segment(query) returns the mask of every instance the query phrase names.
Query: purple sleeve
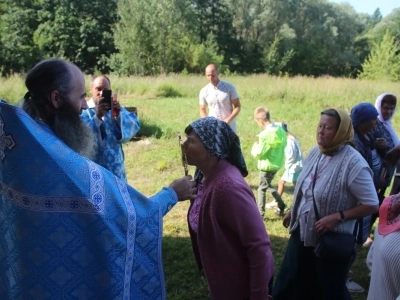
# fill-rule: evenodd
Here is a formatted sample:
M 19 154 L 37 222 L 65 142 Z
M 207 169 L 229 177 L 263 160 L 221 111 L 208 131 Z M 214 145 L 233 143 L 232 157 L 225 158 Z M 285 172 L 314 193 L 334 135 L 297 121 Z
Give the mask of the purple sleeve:
M 253 193 L 244 181 L 243 185 L 236 185 L 234 188 L 226 189 L 225 198 L 226 200 L 222 209 L 218 215 L 218 217 L 224 225 L 228 227 L 234 232 L 236 232 L 247 254 L 249 265 L 251 295 L 251 299 L 267 299 L 268 293 L 268 284 L 274 273 L 274 263 L 272 254 L 270 250 L 270 240 L 263 221 L 257 207 Z

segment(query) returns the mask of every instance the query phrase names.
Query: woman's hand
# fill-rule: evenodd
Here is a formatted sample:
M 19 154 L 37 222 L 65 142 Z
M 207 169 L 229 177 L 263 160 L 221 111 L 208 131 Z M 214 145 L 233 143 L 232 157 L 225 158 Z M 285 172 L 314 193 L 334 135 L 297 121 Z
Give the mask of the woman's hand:
M 290 211 L 287 213 L 286 214 L 283 219 L 283 222 L 282 223 L 285 228 L 288 228 L 289 224 L 290 226 L 291 216 L 291 211 Z
M 383 138 L 377 138 L 376 140 L 375 138 L 374 144 L 376 148 L 381 149 L 386 149 L 386 140 Z
M 387 164 L 391 165 L 395 165 L 400 156 L 400 145 L 397 145 L 389 151 L 386 155 L 385 160 Z
M 328 231 L 335 226 L 340 222 L 340 215 L 338 212 L 333 214 L 325 216 L 315 223 L 315 225 L 317 233 L 322 234 Z

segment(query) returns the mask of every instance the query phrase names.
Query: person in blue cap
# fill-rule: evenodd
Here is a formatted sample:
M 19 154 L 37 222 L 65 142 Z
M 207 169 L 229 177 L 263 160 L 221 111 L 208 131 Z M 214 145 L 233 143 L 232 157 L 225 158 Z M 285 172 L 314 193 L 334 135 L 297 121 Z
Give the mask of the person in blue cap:
M 378 190 L 382 187 L 386 186 L 383 157 L 386 154 L 381 152 L 385 150 L 385 138 L 374 138 L 373 133 L 374 129 L 377 125 L 379 113 L 373 104 L 366 102 L 362 102 L 353 107 L 350 114 L 354 130 L 354 139 L 353 141 L 357 150 L 367 162 L 373 173 L 373 178 L 374 186 L 379 200 Z M 357 242 L 360 247 L 367 239 L 371 230 L 371 215 L 358 220 L 358 227 Z M 350 278 L 345 282 L 350 292 L 363 292 L 364 288 Z
M 377 189 L 383 184 L 381 176 L 382 166 L 382 156 L 384 157 L 385 153 L 381 153 L 376 146 L 377 143 L 385 143 L 384 138 L 379 138 L 375 139 L 372 133 L 377 123 L 378 116 L 379 114 L 375 106 L 370 103 L 364 102 L 358 104 L 352 108 L 351 113 L 350 113 L 355 134 L 354 137 L 354 142 L 357 149 L 369 164 L 374 174 L 374 184 Z

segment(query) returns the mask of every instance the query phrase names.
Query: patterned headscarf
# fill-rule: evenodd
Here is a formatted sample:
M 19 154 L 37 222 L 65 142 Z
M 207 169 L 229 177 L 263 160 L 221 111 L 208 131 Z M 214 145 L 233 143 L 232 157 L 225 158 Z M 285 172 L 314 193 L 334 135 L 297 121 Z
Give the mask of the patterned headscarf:
M 378 232 L 382 235 L 386 235 L 396 231 L 400 231 L 400 194 L 395 194 L 385 198 L 379 210 L 379 215 Z
M 236 134 L 227 123 L 220 120 L 214 117 L 205 117 L 197 120 L 189 125 L 199 137 L 204 146 L 209 152 L 211 154 L 221 159 L 225 159 L 232 164 L 237 167 L 243 176 L 244 177 L 248 176 L 248 171 L 241 149 L 239 137 Z M 187 132 L 186 128 L 185 132 Z
M 333 109 L 339 114 L 340 118 L 340 123 L 338 129 L 334 138 L 333 138 L 331 147 L 326 148 L 319 146 L 320 152 L 326 155 L 332 155 L 337 152 L 340 147 L 345 144 L 349 144 L 355 148 L 353 141 L 354 135 L 354 131 L 351 119 L 347 112 L 341 109 Z M 318 138 L 318 131 L 317 136 Z
M 366 102 L 362 102 L 353 107 L 351 111 L 351 118 L 354 128 L 364 123 L 375 120 L 377 119 L 379 114 L 375 106 L 370 103 Z

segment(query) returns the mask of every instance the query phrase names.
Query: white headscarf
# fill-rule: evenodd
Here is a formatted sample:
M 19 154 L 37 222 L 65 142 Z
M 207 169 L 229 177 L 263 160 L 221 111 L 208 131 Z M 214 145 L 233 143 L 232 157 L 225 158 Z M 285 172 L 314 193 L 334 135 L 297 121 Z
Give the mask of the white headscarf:
M 395 107 L 391 116 L 388 120 L 384 120 L 381 111 L 382 101 L 385 96 L 388 95 L 394 95 L 390 93 L 384 93 L 380 95 L 379 95 L 375 103 L 375 108 L 378 110 L 379 114 L 378 118 L 384 125 L 386 129 L 387 129 L 391 136 L 395 146 L 399 144 L 400 142 L 398 137 L 391 123 L 391 119 L 392 119 L 395 113 L 397 105 Z

